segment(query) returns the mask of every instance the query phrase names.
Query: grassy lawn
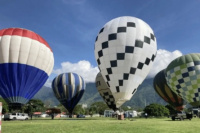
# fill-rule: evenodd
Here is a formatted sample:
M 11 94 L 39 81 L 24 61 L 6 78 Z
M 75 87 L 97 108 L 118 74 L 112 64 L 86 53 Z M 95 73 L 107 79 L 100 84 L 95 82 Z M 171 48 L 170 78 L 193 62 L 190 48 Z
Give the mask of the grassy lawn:
M 57 133 L 55 132 L 62 133 L 171 133 L 189 133 L 198 132 L 200 128 L 200 119 L 198 118 L 193 118 L 190 122 L 189 120 L 179 121 L 180 120 L 173 121 L 169 118 L 151 118 L 147 119 L 141 118 L 137 118 L 122 120 L 117 120 L 114 118 L 86 118 L 72 119 L 74 118 L 56 119 L 52 120 L 49 118 L 43 119 L 39 118 L 41 119 L 36 119 L 24 121 L 2 121 L 2 133 Z

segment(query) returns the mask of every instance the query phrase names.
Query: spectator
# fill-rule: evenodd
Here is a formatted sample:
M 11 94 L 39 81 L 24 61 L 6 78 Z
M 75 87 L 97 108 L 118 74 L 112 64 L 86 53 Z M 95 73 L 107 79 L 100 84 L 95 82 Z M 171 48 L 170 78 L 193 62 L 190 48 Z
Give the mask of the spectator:
M 54 118 L 54 113 L 52 113 L 51 115 L 52 121 Z
M 145 117 L 147 120 L 148 115 L 149 114 L 145 113 Z

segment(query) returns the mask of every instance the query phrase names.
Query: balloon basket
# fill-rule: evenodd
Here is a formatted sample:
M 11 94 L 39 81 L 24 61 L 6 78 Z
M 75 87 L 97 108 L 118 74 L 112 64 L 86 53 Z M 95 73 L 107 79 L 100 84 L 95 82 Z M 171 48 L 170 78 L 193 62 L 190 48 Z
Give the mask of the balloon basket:
M 118 115 L 118 120 L 124 120 L 124 115 L 122 114 L 120 115 Z

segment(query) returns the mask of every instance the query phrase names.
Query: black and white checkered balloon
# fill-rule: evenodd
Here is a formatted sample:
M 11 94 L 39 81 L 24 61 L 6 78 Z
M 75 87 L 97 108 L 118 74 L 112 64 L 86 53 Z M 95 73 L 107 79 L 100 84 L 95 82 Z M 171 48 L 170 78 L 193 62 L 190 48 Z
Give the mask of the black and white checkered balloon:
M 99 93 L 106 103 L 110 109 L 113 109 L 114 111 L 118 110 L 116 107 L 115 100 L 111 91 L 110 90 L 110 89 L 103 78 L 101 73 L 99 72 L 96 77 L 96 81 L 95 79 L 97 89 Z
M 105 81 L 108 85 L 116 101 L 116 106 L 119 107 L 126 101 L 131 99 L 136 90 L 146 77 L 150 70 L 156 55 L 157 47 L 156 39 L 152 30 L 149 25 L 140 19 L 133 17 L 124 16 L 124 17 L 115 18 L 104 25 L 104 26 L 100 31 L 96 39 L 95 46 L 95 56 L 98 66 L 103 77 Z

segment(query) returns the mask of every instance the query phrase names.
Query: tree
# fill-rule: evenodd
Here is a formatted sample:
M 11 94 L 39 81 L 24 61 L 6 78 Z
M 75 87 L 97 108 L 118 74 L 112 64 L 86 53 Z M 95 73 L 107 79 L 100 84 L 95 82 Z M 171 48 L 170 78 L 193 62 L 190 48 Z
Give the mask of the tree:
M 105 110 L 109 108 L 108 107 L 104 102 L 97 102 L 93 103 L 90 107 L 90 112 L 94 114 L 95 113 L 99 113 L 97 114 L 103 115 Z
M 144 112 L 148 114 L 150 116 L 154 116 L 159 117 L 168 116 L 169 115 L 169 111 L 165 106 L 158 104 L 152 103 L 154 104 L 151 104 L 145 107 Z
M 170 115 L 177 113 L 176 112 L 176 111 L 172 105 L 168 104 L 165 106 L 169 111 Z
M 56 107 L 58 108 L 62 111 L 60 112 L 64 112 L 68 113 L 68 110 L 61 104 L 60 104 Z
M 76 106 L 73 111 L 73 114 L 77 115 L 80 114 L 85 114 L 85 110 L 83 109 L 81 105 L 76 105 Z
M 8 104 L 6 103 L 4 99 L 0 97 L 0 102 L 2 102 L 2 114 L 4 114 L 8 112 L 9 110 Z
M 34 112 L 43 112 L 47 110 L 45 109 L 44 104 L 41 100 L 37 99 L 31 99 L 23 108 L 24 112 L 27 113 L 32 114 Z

